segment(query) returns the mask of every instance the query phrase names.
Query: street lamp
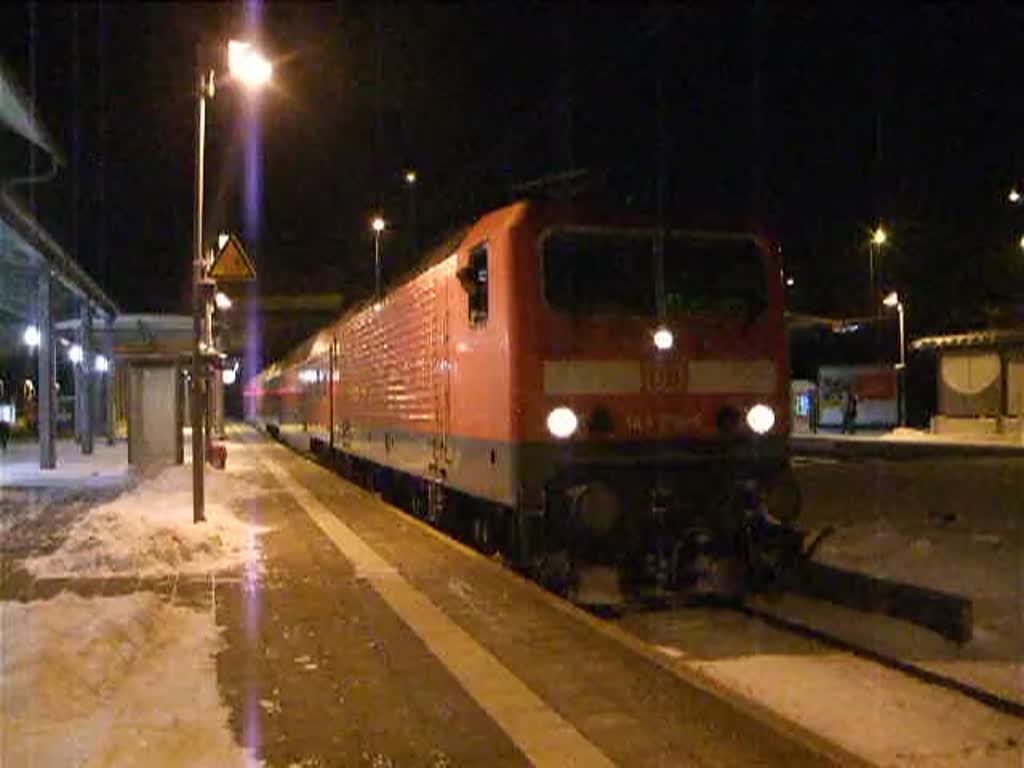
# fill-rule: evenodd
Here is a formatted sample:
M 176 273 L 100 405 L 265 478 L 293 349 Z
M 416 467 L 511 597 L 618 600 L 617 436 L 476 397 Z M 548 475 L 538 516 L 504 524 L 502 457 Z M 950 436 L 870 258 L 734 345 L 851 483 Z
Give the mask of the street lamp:
M 193 493 L 193 522 L 198 523 L 204 521 L 204 476 L 203 409 L 204 367 L 201 360 L 200 343 L 205 305 L 201 294 L 205 273 L 203 245 L 204 165 L 206 114 L 206 102 L 215 96 L 215 73 L 213 69 L 203 65 L 201 54 L 197 48 L 198 82 L 196 108 L 196 133 L 195 198 L 193 266 L 193 331 L 190 406 L 192 431 Z M 230 41 L 227 48 L 228 66 L 230 77 L 248 88 L 258 88 L 267 84 L 272 74 L 272 64 L 247 42 Z
M 230 298 L 225 293 L 218 291 L 215 295 L 215 304 L 218 309 L 224 311 L 231 309 L 233 303 Z
M 30 348 L 38 347 L 40 343 L 40 333 L 38 327 L 34 326 L 27 326 L 22 336 L 24 344 Z
M 1010 203 L 1015 204 L 1019 203 L 1022 198 L 1020 191 L 1015 187 L 1010 189 L 1007 197 Z
M 877 300 L 876 295 L 876 261 L 879 249 L 887 243 L 888 239 L 888 235 L 880 223 L 872 233 L 870 239 L 870 259 L 869 263 L 870 269 L 870 278 L 871 300 L 872 305 Z
M 405 171 L 404 177 L 405 183 L 409 196 L 409 224 L 407 228 L 407 240 L 410 259 L 414 259 L 418 248 L 417 203 L 416 199 L 418 176 L 416 170 L 410 168 Z
M 373 218 L 371 224 L 374 233 L 375 249 L 375 285 L 376 287 L 375 298 L 379 301 L 381 297 L 381 270 L 380 247 L 380 237 L 387 225 L 384 219 L 378 215 Z
M 906 364 L 905 357 L 905 317 L 904 306 L 900 300 L 897 292 L 892 291 L 883 300 L 883 305 L 889 308 L 896 308 L 898 315 L 899 339 L 899 363 L 897 367 L 899 396 L 899 425 L 903 426 L 905 419 L 905 368 Z

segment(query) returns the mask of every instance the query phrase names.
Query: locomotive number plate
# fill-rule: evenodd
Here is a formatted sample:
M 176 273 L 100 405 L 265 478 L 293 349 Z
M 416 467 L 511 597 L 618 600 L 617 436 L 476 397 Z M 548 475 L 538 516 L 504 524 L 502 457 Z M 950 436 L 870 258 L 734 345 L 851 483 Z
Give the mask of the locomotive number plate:
M 650 364 L 645 367 L 644 378 L 644 392 L 682 392 L 686 390 L 687 380 L 687 370 L 684 363 L 667 363 L 665 364 Z

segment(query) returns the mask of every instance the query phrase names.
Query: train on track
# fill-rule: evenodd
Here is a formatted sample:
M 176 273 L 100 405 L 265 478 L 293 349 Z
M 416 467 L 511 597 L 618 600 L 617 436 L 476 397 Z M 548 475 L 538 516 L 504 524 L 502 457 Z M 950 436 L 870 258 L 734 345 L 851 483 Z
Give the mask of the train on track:
M 348 477 L 485 552 L 495 554 L 582 603 L 606 603 L 632 591 L 712 592 L 756 588 L 772 581 L 800 554 L 800 537 L 793 526 L 801 501 L 789 458 L 790 396 L 779 249 L 756 232 L 672 228 L 632 214 L 592 210 L 584 205 L 550 201 L 521 201 L 483 215 L 426 255 L 418 268 L 371 300 L 354 307 L 246 383 L 247 415 L 272 433 L 309 448 Z

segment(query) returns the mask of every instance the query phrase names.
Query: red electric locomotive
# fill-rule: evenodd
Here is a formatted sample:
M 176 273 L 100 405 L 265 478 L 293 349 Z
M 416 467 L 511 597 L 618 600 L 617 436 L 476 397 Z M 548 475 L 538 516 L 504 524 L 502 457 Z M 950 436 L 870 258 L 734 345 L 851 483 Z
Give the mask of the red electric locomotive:
M 375 301 L 352 310 L 255 378 L 246 390 L 259 420 L 281 436 L 295 438 L 414 512 L 491 552 L 500 550 L 503 556 L 584 602 L 608 602 L 624 587 L 681 590 L 719 589 L 721 573 L 743 574 L 747 584 L 769 578 L 799 550 L 799 538 L 788 525 L 798 513 L 799 495 L 788 458 L 789 386 L 780 266 L 776 249 L 753 233 L 662 228 L 625 216 L 607 216 L 570 204 L 528 201 L 489 212 L 432 253 L 420 270 Z

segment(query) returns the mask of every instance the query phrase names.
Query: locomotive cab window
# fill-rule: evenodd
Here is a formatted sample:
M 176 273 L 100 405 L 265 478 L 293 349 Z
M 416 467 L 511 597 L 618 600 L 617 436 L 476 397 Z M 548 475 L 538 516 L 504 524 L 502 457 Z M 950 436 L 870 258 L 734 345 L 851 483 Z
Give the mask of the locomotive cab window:
M 463 288 L 467 293 L 468 305 L 468 319 L 471 327 L 480 327 L 487 323 L 488 311 L 488 255 L 486 243 L 481 243 L 470 251 L 467 265 L 458 270 L 457 276 Z
M 570 313 L 589 314 L 603 313 L 647 316 L 655 314 L 657 305 L 655 232 L 644 230 L 568 231 L 555 231 L 543 241 L 543 287 L 545 299 L 552 308 Z M 664 278 L 664 305 L 669 313 L 707 312 L 740 315 L 750 320 L 760 315 L 767 305 L 767 286 L 762 256 L 755 242 L 744 238 L 697 237 L 671 232 L 665 239 L 661 265 Z

